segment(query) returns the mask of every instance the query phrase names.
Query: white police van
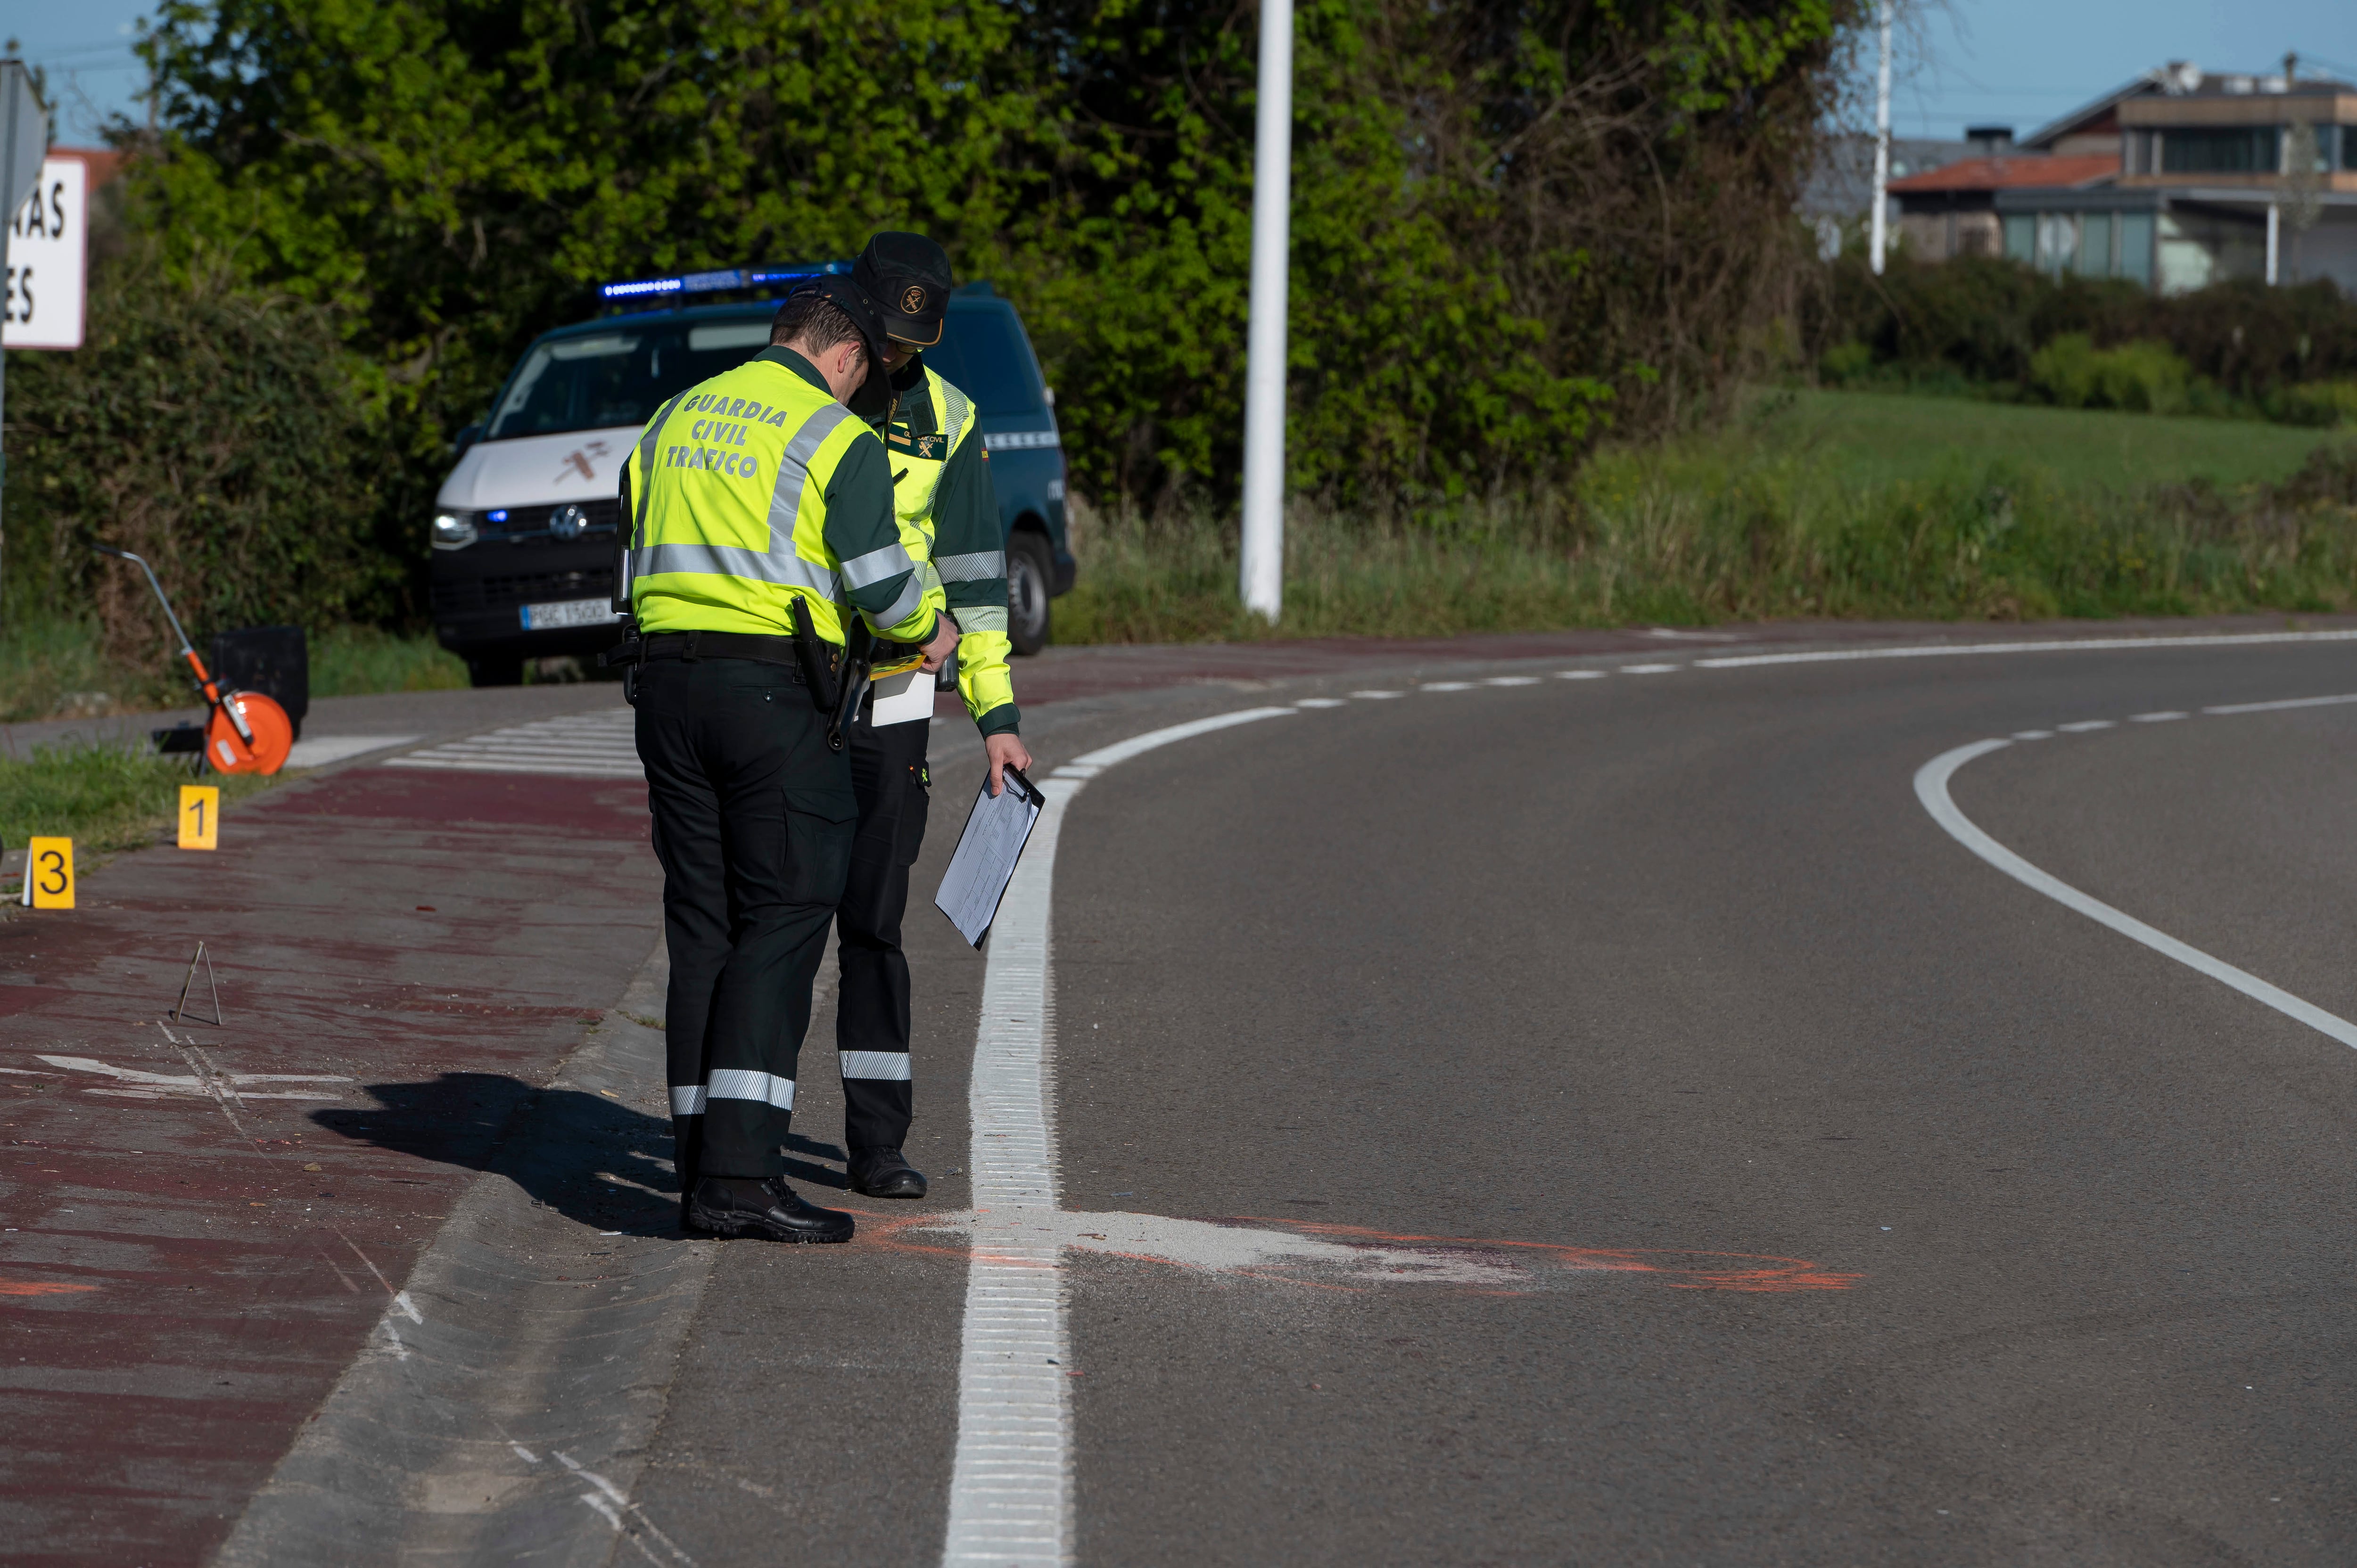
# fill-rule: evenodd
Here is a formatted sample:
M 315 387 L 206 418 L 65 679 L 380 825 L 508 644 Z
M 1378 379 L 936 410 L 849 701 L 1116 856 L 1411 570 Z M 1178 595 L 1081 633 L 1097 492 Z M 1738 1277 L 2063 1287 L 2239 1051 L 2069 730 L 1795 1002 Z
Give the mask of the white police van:
M 527 658 L 597 653 L 617 642 L 611 607 L 619 475 L 636 435 L 662 402 L 681 390 L 742 363 L 765 347 L 777 296 L 802 276 L 850 271 L 848 263 L 700 274 L 604 285 L 602 293 L 619 311 L 547 333 L 532 345 L 499 392 L 487 420 L 460 433 L 458 460 L 439 491 L 433 524 L 429 607 L 439 642 L 465 659 L 476 686 L 517 683 Z M 985 282 L 959 288 L 948 303 L 942 342 L 923 351 L 926 363 L 974 399 L 1006 535 L 1012 643 L 1017 653 L 1035 653 L 1050 637 L 1050 598 L 1070 590 L 1077 570 L 1066 537 L 1064 459 L 1049 392 L 1017 312 Z M 735 294 L 727 302 L 684 304 L 699 294 Z M 630 308 L 651 297 L 668 301 L 662 309 Z

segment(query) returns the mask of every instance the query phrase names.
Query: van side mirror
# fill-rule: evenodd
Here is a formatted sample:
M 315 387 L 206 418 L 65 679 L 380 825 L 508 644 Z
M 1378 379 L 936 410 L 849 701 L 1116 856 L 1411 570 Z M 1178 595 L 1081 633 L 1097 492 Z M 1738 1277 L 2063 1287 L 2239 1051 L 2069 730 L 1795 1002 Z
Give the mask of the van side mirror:
M 461 456 L 482 437 L 484 427 L 480 423 L 468 424 L 457 435 L 451 447 L 451 455 L 454 459 Z
M 1052 409 L 1056 403 L 1056 397 L 1055 389 L 1051 386 L 1044 388 L 1046 404 Z

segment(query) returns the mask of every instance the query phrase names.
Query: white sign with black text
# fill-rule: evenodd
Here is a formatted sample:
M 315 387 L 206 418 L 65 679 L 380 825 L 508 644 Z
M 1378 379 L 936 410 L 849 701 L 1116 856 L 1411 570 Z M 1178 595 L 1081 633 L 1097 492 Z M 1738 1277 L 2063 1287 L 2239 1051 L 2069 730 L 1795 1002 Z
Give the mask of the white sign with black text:
M 5 310 L 0 316 L 0 347 L 8 349 L 75 349 L 81 346 L 84 328 L 87 166 L 80 158 L 50 157 L 44 160 L 38 186 L 8 222 Z

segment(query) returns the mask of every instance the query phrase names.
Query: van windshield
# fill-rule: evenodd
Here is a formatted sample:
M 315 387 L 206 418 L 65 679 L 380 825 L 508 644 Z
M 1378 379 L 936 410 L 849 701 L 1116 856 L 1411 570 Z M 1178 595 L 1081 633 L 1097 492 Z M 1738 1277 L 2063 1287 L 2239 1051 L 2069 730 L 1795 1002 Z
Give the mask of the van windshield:
M 702 381 L 742 364 L 767 345 L 770 328 L 767 316 L 759 318 L 638 326 L 608 334 L 546 340 L 533 348 L 495 411 L 484 439 L 493 440 L 643 424 L 665 399 Z

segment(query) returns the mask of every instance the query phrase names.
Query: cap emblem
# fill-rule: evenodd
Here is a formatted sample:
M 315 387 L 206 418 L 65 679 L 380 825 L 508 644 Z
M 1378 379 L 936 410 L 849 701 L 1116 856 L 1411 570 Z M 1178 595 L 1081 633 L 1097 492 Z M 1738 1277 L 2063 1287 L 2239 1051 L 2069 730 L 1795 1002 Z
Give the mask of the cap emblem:
M 925 290 L 918 286 L 910 286 L 903 294 L 900 304 L 902 314 L 913 316 L 919 314 L 923 310 L 926 301 Z

